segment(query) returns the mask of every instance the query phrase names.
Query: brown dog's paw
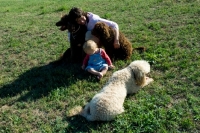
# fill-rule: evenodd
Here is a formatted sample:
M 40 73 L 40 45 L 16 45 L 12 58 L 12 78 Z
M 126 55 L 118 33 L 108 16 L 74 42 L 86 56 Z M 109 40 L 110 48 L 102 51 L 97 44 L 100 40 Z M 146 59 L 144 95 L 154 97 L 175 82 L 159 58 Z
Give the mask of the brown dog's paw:
M 133 48 L 133 52 L 136 50 L 140 52 L 138 53 L 142 53 L 146 51 L 146 48 L 144 47 L 136 47 L 138 48 Z

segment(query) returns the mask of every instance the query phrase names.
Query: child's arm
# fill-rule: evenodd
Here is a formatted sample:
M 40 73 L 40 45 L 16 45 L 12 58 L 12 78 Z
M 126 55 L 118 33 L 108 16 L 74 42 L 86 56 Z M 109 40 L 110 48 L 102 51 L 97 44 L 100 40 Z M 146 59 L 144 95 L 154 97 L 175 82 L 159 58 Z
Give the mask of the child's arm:
M 102 58 L 106 60 L 107 63 L 110 68 L 114 68 L 114 65 L 113 67 L 112 62 L 110 58 L 107 54 L 102 48 L 101 50 L 101 54 Z

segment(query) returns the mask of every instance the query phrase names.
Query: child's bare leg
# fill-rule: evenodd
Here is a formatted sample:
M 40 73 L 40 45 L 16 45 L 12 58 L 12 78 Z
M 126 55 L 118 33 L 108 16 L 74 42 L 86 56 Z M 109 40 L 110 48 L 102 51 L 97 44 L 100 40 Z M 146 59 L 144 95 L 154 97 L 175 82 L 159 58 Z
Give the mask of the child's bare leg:
M 87 71 L 92 74 L 99 76 L 100 72 L 97 71 L 93 69 L 88 69 Z
M 106 67 L 103 68 L 100 73 L 102 74 L 100 76 L 99 74 L 99 78 L 100 80 L 103 76 L 104 75 L 105 75 L 108 69 L 107 65 Z
M 106 67 L 104 67 L 101 71 L 102 74 L 105 75 L 108 69 L 107 65 Z

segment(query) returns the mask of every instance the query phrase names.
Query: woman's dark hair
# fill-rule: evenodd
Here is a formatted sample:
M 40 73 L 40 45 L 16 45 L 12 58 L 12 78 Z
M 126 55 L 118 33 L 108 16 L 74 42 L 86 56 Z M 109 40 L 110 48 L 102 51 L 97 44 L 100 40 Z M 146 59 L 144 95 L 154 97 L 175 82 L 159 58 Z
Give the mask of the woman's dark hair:
M 81 17 L 83 14 L 83 16 L 87 16 L 87 13 L 83 11 L 79 8 L 75 7 L 73 7 L 69 12 L 69 18 L 71 22 L 76 22 L 76 19 Z

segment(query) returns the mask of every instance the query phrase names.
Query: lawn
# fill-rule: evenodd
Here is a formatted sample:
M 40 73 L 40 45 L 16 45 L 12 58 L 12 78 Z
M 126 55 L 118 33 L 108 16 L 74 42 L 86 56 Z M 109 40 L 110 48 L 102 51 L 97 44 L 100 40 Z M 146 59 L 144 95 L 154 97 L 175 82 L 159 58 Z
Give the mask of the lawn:
M 44 132 L 53 133 L 58 132 L 62 133 L 67 132 L 103 132 L 107 133 L 114 132 L 155 132 L 165 133 L 180 132 L 200 132 L 200 7 L 200 0 L 91 0 L 57 0 L 59 1 L 49 0 L 42 1 L 36 0 L 6 0 L 0 0 L 0 72 L 0 132 L 5 133 L 31 132 L 38 133 Z M 132 43 L 133 47 L 145 46 L 147 49 L 143 54 L 135 51 L 130 59 L 126 61 L 119 61 L 113 62 L 116 68 L 109 71 L 100 82 L 95 77 L 80 69 L 82 64 L 75 64 L 53 67 L 48 63 L 59 58 L 62 53 L 69 47 L 69 43 L 66 32 L 61 32 L 54 24 L 60 20 L 61 15 L 66 13 L 74 6 L 83 8 L 83 10 L 92 12 L 104 18 L 117 22 L 121 30 Z M 89 122 L 84 118 L 80 116 L 70 116 L 70 111 L 79 106 L 84 106 L 104 85 L 113 72 L 125 67 L 135 60 L 146 59 L 151 65 L 151 71 L 150 75 L 155 81 L 151 84 L 143 88 L 137 93 L 133 95 L 128 95 L 124 104 L 125 112 L 117 117 L 114 121 L 108 122 Z

